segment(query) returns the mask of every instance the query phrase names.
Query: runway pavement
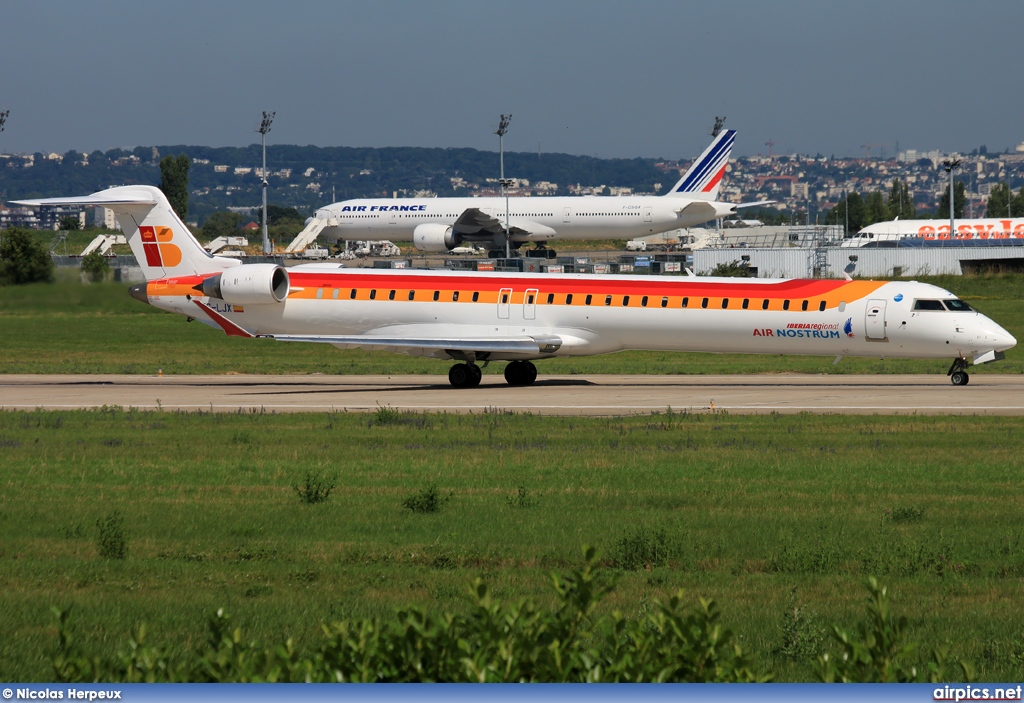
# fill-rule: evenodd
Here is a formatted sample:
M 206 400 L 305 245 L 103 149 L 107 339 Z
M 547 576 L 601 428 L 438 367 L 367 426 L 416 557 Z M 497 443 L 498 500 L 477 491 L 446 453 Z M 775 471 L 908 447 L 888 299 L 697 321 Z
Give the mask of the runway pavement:
M 1024 375 L 974 375 L 967 387 L 953 387 L 945 376 L 934 375 L 776 375 L 682 376 L 635 375 L 541 376 L 532 387 L 509 387 L 500 376 L 486 375 L 478 389 L 453 389 L 444 376 L 268 376 L 244 375 L 190 376 L 86 375 L 0 375 L 0 409 L 79 409 L 113 405 L 143 409 L 198 410 L 225 412 L 256 410 L 279 412 L 330 411 L 373 411 L 380 407 L 423 411 L 480 412 L 495 409 L 551 415 L 618 415 L 643 414 L 668 409 L 704 412 L 723 411 L 734 413 L 794 413 L 1024 415 Z

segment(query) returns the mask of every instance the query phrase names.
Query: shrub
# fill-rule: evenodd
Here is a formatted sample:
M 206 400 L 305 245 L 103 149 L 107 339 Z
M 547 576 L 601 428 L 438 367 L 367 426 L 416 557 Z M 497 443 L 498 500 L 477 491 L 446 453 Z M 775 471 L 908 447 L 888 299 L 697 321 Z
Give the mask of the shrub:
M 94 251 L 82 258 L 81 265 L 82 272 L 93 282 L 99 282 L 105 279 L 110 270 L 110 267 L 107 258 L 97 251 Z
M 619 539 L 613 547 L 611 560 L 615 567 L 625 570 L 631 570 L 648 569 L 667 564 L 674 551 L 674 544 L 665 529 L 649 530 L 643 527 L 638 527 L 634 532 Z
M 924 509 L 912 507 L 904 507 L 900 506 L 884 512 L 883 518 L 895 524 L 917 523 L 922 521 L 924 516 Z
M 115 510 L 103 518 L 97 520 L 98 534 L 98 550 L 100 558 L 113 559 L 125 559 L 127 555 L 127 540 L 124 528 L 124 521 L 119 511 Z
M 454 493 L 450 492 L 446 497 L 441 495 L 436 484 L 431 484 L 416 494 L 406 497 L 401 504 L 408 509 L 415 513 L 434 513 L 439 512 L 444 505 L 453 497 Z
M 48 252 L 32 235 L 29 231 L 17 227 L 0 232 L 0 285 L 19 285 L 37 282 L 52 282 L 54 278 L 54 265 Z
M 730 263 L 719 263 L 709 271 L 707 275 L 721 277 L 750 277 L 750 269 L 748 263 L 735 260 Z
M 306 471 L 304 482 L 293 487 L 302 502 L 308 504 L 318 504 L 327 501 L 331 493 L 336 487 L 335 476 L 327 477 L 311 471 Z

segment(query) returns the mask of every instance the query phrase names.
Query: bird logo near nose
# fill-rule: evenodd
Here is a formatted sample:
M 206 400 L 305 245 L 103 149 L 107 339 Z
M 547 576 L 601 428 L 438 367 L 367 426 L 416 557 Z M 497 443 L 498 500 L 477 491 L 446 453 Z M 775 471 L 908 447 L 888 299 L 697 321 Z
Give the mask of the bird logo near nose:
M 854 338 L 854 335 L 852 331 L 852 317 L 848 318 L 843 327 L 844 332 L 848 338 Z

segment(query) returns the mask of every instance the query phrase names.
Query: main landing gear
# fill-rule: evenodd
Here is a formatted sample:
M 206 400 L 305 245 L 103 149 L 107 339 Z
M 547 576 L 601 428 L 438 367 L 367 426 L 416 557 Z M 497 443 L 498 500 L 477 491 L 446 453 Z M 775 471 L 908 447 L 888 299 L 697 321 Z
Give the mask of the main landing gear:
M 471 388 L 479 386 L 482 378 L 482 370 L 474 363 L 460 363 L 450 368 L 448 376 L 450 383 L 454 388 Z M 504 375 L 507 383 L 512 386 L 524 386 L 531 385 L 537 379 L 537 370 L 534 364 L 528 361 L 511 361 L 505 366 Z
M 532 384 L 537 379 L 537 370 L 534 364 L 528 361 L 511 361 L 505 366 L 504 375 L 507 383 L 512 386 L 524 386 Z
M 448 376 L 452 386 L 458 388 L 471 388 L 479 385 L 482 378 L 482 371 L 478 365 L 471 363 L 462 363 L 454 366 L 450 369 Z
M 968 366 L 966 360 L 962 358 L 958 358 L 954 360 L 947 374 L 950 378 L 953 385 L 962 386 L 969 384 L 969 375 L 966 370 Z

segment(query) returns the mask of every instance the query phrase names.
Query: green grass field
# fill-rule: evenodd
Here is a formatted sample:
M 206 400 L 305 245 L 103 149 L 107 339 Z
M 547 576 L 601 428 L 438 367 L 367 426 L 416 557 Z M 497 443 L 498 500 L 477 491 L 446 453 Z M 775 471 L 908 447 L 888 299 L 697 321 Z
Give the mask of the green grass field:
M 929 646 L 949 641 L 953 654 L 973 660 L 982 679 L 1018 679 L 1024 657 L 1024 614 L 1019 600 L 1024 568 L 1024 499 L 1020 490 L 1024 418 L 668 415 L 611 419 L 549 418 L 500 414 L 470 416 L 401 414 L 385 408 L 375 414 L 219 415 L 121 411 L 0 413 L 0 581 L 4 606 L 0 611 L 0 679 L 48 680 L 57 637 L 50 606 L 73 607 L 73 633 L 84 651 L 111 656 L 138 622 L 148 622 L 152 639 L 188 653 L 205 639 L 205 616 L 223 605 L 251 638 L 266 642 L 293 635 L 301 649 L 319 642 L 319 623 L 338 618 L 389 613 L 404 603 L 454 611 L 466 608 L 465 587 L 475 575 L 485 578 L 502 598 L 550 599 L 547 573 L 580 564 L 580 545 L 598 545 L 610 569 L 621 565 L 619 587 L 605 605 L 636 615 L 682 586 L 690 599 L 713 596 L 757 665 L 785 680 L 811 678 L 809 661 L 785 657 L 784 613 L 800 606 L 802 633 L 812 641 L 829 624 L 851 625 L 862 617 L 866 575 L 875 574 L 891 585 L 896 611 L 909 617 L 912 637 Z M 117 511 L 124 518 L 127 559 L 100 558 L 97 522 Z M 325 504 L 304 504 L 293 487 L 309 473 L 335 478 L 337 487 Z M 433 484 L 447 501 L 436 514 L 414 514 L 402 502 Z M 657 543 L 665 557 L 635 559 L 644 541 Z
M 74 280 L 53 284 L 4 288 L 0 297 L 0 373 L 154 373 L 161 368 L 165 374 L 211 373 L 356 374 L 447 373 L 450 363 L 377 352 L 341 351 L 319 344 L 306 345 L 231 338 L 200 323 L 187 323 L 183 318 L 139 303 L 127 295 L 128 286 L 112 283 L 84 285 Z M 605 356 L 539 361 L 540 374 L 598 374 L 602 373 L 691 374 L 802 372 L 806 373 L 914 373 L 945 374 L 949 364 L 945 361 L 846 359 L 834 366 L 832 358 L 693 354 L 654 352 L 627 352 Z M 1005 327 L 1019 339 L 1024 338 L 1024 274 L 926 279 L 957 293 Z M 971 373 L 1024 373 L 1024 351 L 1019 347 L 1008 352 L 1005 361 L 977 368 Z M 496 363 L 484 372 L 501 373 L 504 365 Z

